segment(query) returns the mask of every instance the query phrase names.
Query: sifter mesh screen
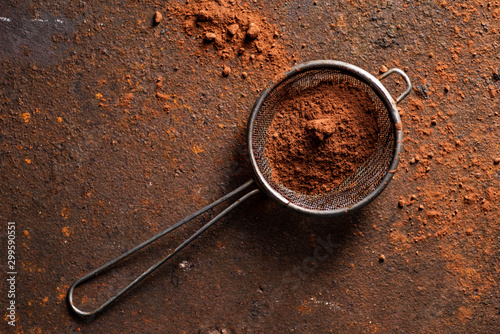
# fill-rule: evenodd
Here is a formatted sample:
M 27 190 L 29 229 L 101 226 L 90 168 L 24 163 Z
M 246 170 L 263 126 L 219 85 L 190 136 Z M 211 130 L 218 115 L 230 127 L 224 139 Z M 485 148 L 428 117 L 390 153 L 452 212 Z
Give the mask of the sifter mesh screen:
M 298 72 L 288 77 L 270 90 L 262 102 L 255 118 L 252 130 L 249 135 L 252 136 L 252 148 L 255 158 L 256 166 L 262 174 L 266 182 L 276 191 L 292 203 L 303 208 L 322 211 L 329 210 L 346 209 L 367 197 L 371 193 L 381 184 L 390 167 L 395 154 L 396 144 L 395 128 L 388 109 L 374 89 L 358 75 L 342 69 L 328 68 L 317 68 Z M 379 130 L 378 140 L 374 153 L 356 170 L 354 174 L 347 178 L 335 188 L 327 193 L 310 195 L 294 191 L 275 181 L 271 176 L 271 168 L 264 153 L 266 142 L 266 133 L 276 113 L 281 102 L 298 95 L 304 90 L 316 87 L 320 84 L 330 82 L 337 83 L 346 82 L 366 92 L 374 103 Z

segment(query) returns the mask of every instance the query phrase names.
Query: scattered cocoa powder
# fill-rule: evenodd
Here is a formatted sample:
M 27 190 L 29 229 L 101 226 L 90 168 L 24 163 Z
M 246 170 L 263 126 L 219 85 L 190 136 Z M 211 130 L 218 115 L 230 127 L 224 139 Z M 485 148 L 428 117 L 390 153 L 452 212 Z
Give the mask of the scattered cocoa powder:
M 366 93 L 346 82 L 339 83 L 323 83 L 316 87 L 303 91 L 300 95 L 282 102 L 276 107 L 277 112 L 267 132 L 265 153 L 272 168 L 272 177 L 278 182 L 295 191 L 308 194 L 314 194 L 323 193 L 331 190 L 341 183 L 345 178 L 353 174 L 359 166 L 363 164 L 375 149 L 379 132 L 374 104 L 370 97 Z
M 164 81 L 162 80 L 164 80 L 162 76 L 159 76 L 157 79 L 156 85 L 156 89 L 162 89 L 164 85 Z
M 214 41 L 217 37 L 217 35 L 215 33 L 211 32 L 206 32 L 204 38 L 207 41 Z
M 161 13 L 158 11 L 156 11 L 154 15 L 154 22 L 155 24 L 159 24 L 161 21 L 163 17 Z
M 426 212 L 427 217 L 432 219 L 434 218 L 438 218 L 441 214 L 441 212 L 434 210 L 430 210 Z
M 228 26 L 227 30 L 230 35 L 233 36 L 236 34 L 239 29 L 239 25 L 235 23 L 236 24 L 232 24 Z
M 227 66 L 224 66 L 223 68 L 222 75 L 226 77 L 230 75 L 231 71 L 231 68 Z
M 253 22 L 249 24 L 249 27 L 247 31 L 247 36 L 251 39 L 255 39 L 259 36 L 260 30 L 258 26 L 254 23 Z
M 275 70 L 289 67 L 289 60 L 284 46 L 276 41 L 280 36 L 275 25 L 270 24 L 265 17 L 252 10 L 249 4 L 242 4 L 234 2 L 207 0 L 197 0 L 188 2 L 183 6 L 174 4 L 170 6 L 170 12 L 183 17 L 185 32 L 191 36 L 195 36 L 205 42 L 205 47 L 214 48 L 218 56 L 222 59 L 230 59 L 238 57 L 241 65 L 245 66 L 252 62 L 273 64 Z
M 166 94 L 159 92 L 157 92 L 156 95 L 156 97 L 158 100 L 165 101 L 169 99 L 169 96 Z
M 130 105 L 134 98 L 134 95 L 132 93 L 128 93 L 124 95 L 119 104 L 120 107 L 130 107 Z

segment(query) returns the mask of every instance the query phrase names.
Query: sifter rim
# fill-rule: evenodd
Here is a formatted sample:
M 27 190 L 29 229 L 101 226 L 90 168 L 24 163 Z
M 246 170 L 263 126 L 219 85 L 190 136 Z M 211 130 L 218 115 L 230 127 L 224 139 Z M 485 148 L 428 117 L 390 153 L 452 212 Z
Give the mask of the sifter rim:
M 265 194 L 280 204 L 299 212 L 312 215 L 321 216 L 339 216 L 361 208 L 373 201 L 386 187 L 392 178 L 397 168 L 399 161 L 399 157 L 402 147 L 402 132 L 400 116 L 396 106 L 396 102 L 388 91 L 378 79 L 366 71 L 354 65 L 340 61 L 332 60 L 315 60 L 297 65 L 273 82 L 272 82 L 262 91 L 251 110 L 247 130 L 247 142 L 249 158 L 255 177 L 256 182 Z M 332 69 L 340 71 L 357 79 L 368 85 L 374 92 L 387 109 L 389 115 L 393 126 L 393 130 L 395 134 L 394 139 L 395 140 L 393 157 L 389 168 L 381 182 L 372 192 L 362 199 L 347 207 L 337 209 L 319 210 L 306 208 L 291 201 L 281 194 L 270 185 L 259 168 L 257 164 L 255 153 L 253 147 L 253 140 L 252 135 L 256 118 L 263 103 L 270 93 L 284 81 L 302 72 L 317 69 Z

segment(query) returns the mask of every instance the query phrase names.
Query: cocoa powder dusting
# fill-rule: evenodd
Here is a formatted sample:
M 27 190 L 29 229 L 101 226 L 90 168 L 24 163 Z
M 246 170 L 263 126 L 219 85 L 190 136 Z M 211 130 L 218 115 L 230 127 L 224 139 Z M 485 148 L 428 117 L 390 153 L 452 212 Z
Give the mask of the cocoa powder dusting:
M 317 194 L 330 191 L 355 172 L 375 150 L 379 131 L 376 118 L 376 110 L 373 102 L 367 93 L 345 81 L 341 83 L 324 83 L 304 91 L 300 95 L 284 101 L 278 105 L 276 114 L 267 132 L 265 153 L 272 168 L 272 178 L 294 191 L 309 194 Z
M 274 72 L 280 68 L 288 68 L 289 61 L 286 50 L 280 42 L 281 35 L 276 26 L 268 22 L 267 18 L 252 10 L 248 3 L 241 4 L 235 1 L 196 0 L 187 2 L 183 5 L 170 5 L 170 11 L 183 17 L 184 30 L 190 36 L 194 36 L 204 43 L 200 45 L 205 49 L 214 49 L 217 56 L 223 60 L 237 58 L 242 66 L 247 66 L 253 64 L 260 64 L 260 71 L 263 67 L 263 62 L 273 66 Z

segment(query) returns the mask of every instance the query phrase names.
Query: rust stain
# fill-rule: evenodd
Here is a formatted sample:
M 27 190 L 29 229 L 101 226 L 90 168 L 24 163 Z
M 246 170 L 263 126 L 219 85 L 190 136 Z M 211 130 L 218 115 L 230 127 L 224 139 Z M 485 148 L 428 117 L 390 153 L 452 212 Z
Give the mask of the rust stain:
M 61 215 L 64 219 L 68 219 L 70 212 L 69 208 L 64 207 L 61 211 Z
M 71 228 L 68 226 L 62 228 L 62 233 L 68 237 L 70 236 L 71 232 L 70 233 Z
M 31 117 L 30 113 L 24 112 L 26 113 L 22 113 L 21 115 L 21 119 L 26 123 L 28 123 L 30 121 L 30 117 Z
M 201 146 L 202 145 L 198 145 L 197 144 L 193 145 L 192 149 L 193 153 L 198 154 L 199 154 L 205 151 Z
M 57 300 L 60 302 L 64 301 L 66 298 L 66 294 L 68 290 L 70 285 L 68 284 L 60 286 L 56 286 Z
M 298 310 L 301 315 L 304 315 L 312 313 L 312 308 L 309 307 L 303 304 L 302 304 L 298 306 Z

